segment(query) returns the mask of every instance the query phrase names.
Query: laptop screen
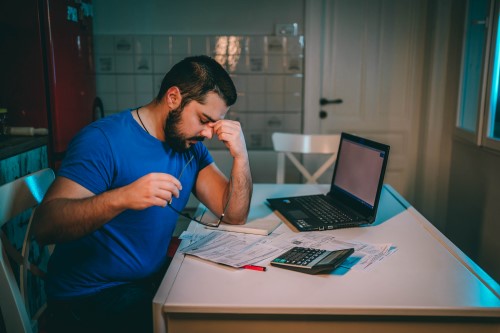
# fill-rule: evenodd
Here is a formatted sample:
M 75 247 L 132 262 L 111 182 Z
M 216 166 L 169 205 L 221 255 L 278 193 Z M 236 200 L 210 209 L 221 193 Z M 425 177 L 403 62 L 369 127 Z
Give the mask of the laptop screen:
M 355 201 L 366 209 L 371 210 L 375 208 L 382 184 L 387 158 L 388 151 L 387 146 L 375 143 L 375 142 L 346 134 L 343 135 L 340 145 L 334 177 L 332 181 L 332 185 L 331 192 L 336 193 L 343 197 L 347 197 L 351 200 Z

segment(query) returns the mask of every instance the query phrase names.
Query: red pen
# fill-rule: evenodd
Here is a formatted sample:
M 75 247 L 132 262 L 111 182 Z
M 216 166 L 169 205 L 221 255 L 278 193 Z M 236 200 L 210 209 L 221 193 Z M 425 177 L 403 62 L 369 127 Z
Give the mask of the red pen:
M 261 271 L 266 271 L 266 267 L 253 265 L 245 265 L 241 268 L 247 269 Z

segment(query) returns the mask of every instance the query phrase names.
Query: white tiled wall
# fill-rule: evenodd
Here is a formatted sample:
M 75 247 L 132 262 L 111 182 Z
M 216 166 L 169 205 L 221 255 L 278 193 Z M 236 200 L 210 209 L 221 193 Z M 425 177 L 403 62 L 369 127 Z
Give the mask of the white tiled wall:
M 102 98 L 106 115 L 148 103 L 156 96 L 164 75 L 175 63 L 190 55 L 208 54 L 213 57 L 226 68 L 234 80 L 238 93 L 238 100 L 226 117 L 239 120 L 243 126 L 247 143 L 250 149 L 272 149 L 271 133 L 275 131 L 300 132 L 302 127 L 303 101 L 303 65 L 304 41 L 302 36 L 211 36 L 135 35 L 95 35 L 95 49 L 97 88 L 98 95 Z M 213 140 L 205 142 L 211 148 L 218 148 L 219 143 Z

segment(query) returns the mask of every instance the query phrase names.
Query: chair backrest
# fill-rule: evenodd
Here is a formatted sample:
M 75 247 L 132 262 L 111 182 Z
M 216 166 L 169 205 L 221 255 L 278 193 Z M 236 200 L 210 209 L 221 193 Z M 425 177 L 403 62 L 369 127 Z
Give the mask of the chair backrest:
M 5 325 L 7 332 L 32 332 L 33 324 L 27 306 L 27 270 L 35 268 L 28 261 L 31 236 L 31 217 L 27 227 L 21 254 L 13 245 L 0 229 L 0 295 L 0 306 Z M 28 175 L 6 184 L 0 186 L 0 228 L 9 221 L 29 209 L 34 208 L 41 202 L 47 190 L 55 178 L 54 172 L 50 169 L 44 169 Z M 16 262 L 20 267 L 20 284 L 16 282 L 15 276 L 9 261 L 9 257 Z
M 284 183 L 285 171 L 285 155 L 289 158 L 294 165 L 306 179 L 306 183 L 317 183 L 317 179 L 334 163 L 336 159 L 340 141 L 340 134 L 322 135 L 313 135 L 286 133 L 281 133 L 277 132 L 272 134 L 272 138 L 274 150 L 278 153 L 277 170 L 277 184 Z M 295 156 L 294 153 L 307 154 L 326 154 L 331 155 L 312 175 Z

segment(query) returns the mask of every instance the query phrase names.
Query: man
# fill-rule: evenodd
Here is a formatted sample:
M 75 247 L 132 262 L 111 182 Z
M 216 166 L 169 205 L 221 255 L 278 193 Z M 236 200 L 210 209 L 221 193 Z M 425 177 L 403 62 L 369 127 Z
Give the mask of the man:
M 166 254 L 178 215 L 188 201 L 191 192 L 216 215 L 222 216 L 225 223 L 243 224 L 247 218 L 252 189 L 248 155 L 240 123 L 224 119 L 229 108 L 236 100 L 236 90 L 227 72 L 212 58 L 205 56 L 185 58 L 173 67 L 165 76 L 156 99 L 144 106 L 102 119 L 84 128 L 73 140 L 56 178 L 36 212 L 34 219 L 35 238 L 42 244 L 57 244 L 50 260 L 46 288 L 49 301 L 50 328 L 54 331 L 74 332 L 78 330 L 88 332 L 149 332 L 152 327 L 152 298 L 167 261 Z M 217 168 L 201 140 L 217 138 L 224 143 L 234 160 L 229 181 Z

